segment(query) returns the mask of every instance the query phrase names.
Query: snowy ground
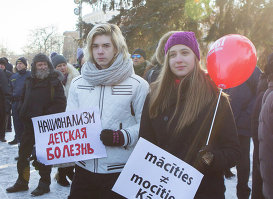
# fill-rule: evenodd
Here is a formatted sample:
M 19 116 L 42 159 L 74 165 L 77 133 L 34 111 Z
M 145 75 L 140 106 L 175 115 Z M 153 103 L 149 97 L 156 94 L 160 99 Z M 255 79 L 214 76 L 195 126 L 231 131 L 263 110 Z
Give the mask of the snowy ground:
M 7 143 L 0 142 L 0 149 L 1 153 L 0 158 L 0 199 L 25 199 L 32 198 L 30 192 L 35 189 L 38 184 L 39 179 L 39 175 L 37 171 L 31 166 L 31 173 L 30 177 L 29 190 L 27 191 L 16 193 L 6 193 L 6 188 L 13 185 L 17 179 L 17 175 L 16 162 L 13 158 L 17 156 L 18 150 L 17 144 L 12 146 Z M 63 187 L 57 184 L 55 180 L 54 181 L 54 176 L 57 170 L 56 168 L 53 168 L 51 173 L 52 183 L 50 187 L 51 191 L 49 193 L 38 197 L 41 199 L 62 199 L 67 198 L 70 188 L 68 187 Z M 230 180 L 226 180 L 226 199 L 236 199 L 236 177 Z M 11 133 L 6 133 L 6 140 L 11 141 L 14 136 L 14 132 Z M 252 154 L 253 145 L 251 145 L 251 158 Z M 232 168 L 233 173 L 236 173 L 236 169 Z M 251 188 L 251 176 L 249 182 Z

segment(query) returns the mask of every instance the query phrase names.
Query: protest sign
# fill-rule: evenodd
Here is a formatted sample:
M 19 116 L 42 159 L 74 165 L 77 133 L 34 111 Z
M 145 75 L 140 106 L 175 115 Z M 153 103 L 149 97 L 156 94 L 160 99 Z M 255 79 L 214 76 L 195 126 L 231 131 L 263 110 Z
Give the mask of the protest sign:
M 142 138 L 140 138 L 136 146 L 112 190 L 125 197 L 131 199 L 135 198 L 142 199 L 155 199 L 159 198 L 170 199 L 179 199 L 183 198 L 192 199 L 195 195 L 203 177 L 203 175 L 193 167 L 162 149 Z
M 107 157 L 106 150 L 100 139 L 101 125 L 99 112 L 97 108 L 91 109 L 74 111 L 48 115 L 32 118 L 35 135 L 36 154 L 38 161 L 46 165 L 65 163 L 97 158 Z

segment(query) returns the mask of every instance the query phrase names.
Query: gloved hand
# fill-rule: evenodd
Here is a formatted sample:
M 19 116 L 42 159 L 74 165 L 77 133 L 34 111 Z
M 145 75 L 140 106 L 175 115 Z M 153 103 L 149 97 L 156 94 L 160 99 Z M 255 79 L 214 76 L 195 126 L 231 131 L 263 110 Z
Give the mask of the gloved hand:
M 199 155 L 198 155 L 200 159 L 201 162 L 208 166 L 210 166 L 213 160 L 214 156 L 212 152 L 211 151 L 210 147 L 207 144 L 206 146 L 202 148 L 199 152 Z
M 105 146 L 123 146 L 125 141 L 124 138 L 123 134 L 120 130 L 114 131 L 109 129 L 105 129 L 101 131 L 100 138 L 101 140 Z

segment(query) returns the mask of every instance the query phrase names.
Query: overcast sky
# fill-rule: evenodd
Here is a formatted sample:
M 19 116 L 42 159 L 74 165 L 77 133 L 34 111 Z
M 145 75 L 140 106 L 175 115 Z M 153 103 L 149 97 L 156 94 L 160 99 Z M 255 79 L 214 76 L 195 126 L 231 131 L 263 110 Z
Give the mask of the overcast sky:
M 0 14 L 0 23 L 1 27 L 0 32 L 0 44 L 12 51 L 16 53 L 22 53 L 22 47 L 26 45 L 28 35 L 30 30 L 41 27 L 52 25 L 56 26 L 58 28 L 58 32 L 62 34 L 65 31 L 75 30 L 76 25 L 78 16 L 74 15 L 74 10 L 77 6 L 73 0 L 0 0 L 0 5 L 1 9 Z

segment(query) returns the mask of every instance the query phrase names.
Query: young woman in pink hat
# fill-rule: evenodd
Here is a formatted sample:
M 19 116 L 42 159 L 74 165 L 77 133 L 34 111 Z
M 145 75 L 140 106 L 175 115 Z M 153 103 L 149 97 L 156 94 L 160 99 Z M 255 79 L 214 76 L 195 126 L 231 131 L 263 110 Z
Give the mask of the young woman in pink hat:
M 221 95 L 220 102 L 209 143 L 206 145 L 207 140 L 219 94 L 219 90 L 209 77 L 201 68 L 200 63 L 200 54 L 197 40 L 193 32 L 179 32 L 172 34 L 165 45 L 165 61 L 160 74 L 156 81 L 152 84 L 150 92 L 146 99 L 142 114 L 140 129 L 140 136 L 153 143 L 184 161 L 191 165 L 204 174 L 203 179 L 194 198 L 203 199 L 223 199 L 225 190 L 224 179 L 224 170 L 234 166 L 240 157 L 239 145 L 236 128 L 232 112 L 227 98 L 225 94 Z

